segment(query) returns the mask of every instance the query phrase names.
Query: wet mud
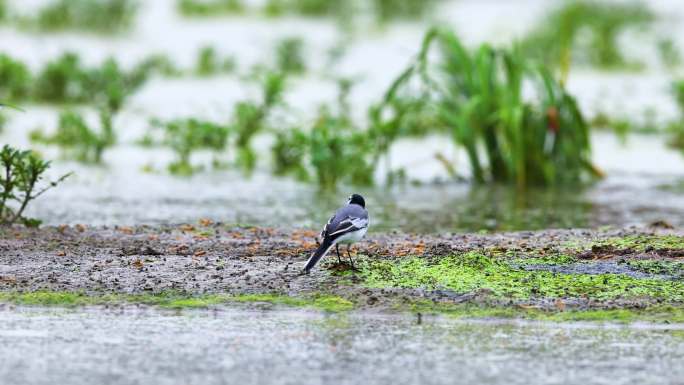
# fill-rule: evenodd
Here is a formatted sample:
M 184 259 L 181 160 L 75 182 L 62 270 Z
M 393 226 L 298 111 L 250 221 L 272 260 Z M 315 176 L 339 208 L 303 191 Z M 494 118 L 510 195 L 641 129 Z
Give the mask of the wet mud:
M 521 302 L 489 298 L 486 291 L 456 293 L 446 289 L 369 288 L 364 283 L 361 273 L 344 262 L 338 263 L 334 251 L 308 275 L 302 274 L 303 265 L 316 245 L 317 232 L 305 229 L 294 230 L 254 227 L 237 227 L 204 220 L 194 224 L 166 226 L 108 227 L 64 226 L 35 229 L 15 228 L 0 229 L 0 291 L 64 291 L 94 294 L 129 294 L 177 292 L 201 295 L 218 293 L 235 295 L 275 293 L 290 296 L 303 296 L 319 293 L 334 294 L 351 300 L 359 308 L 392 308 L 399 304 L 423 299 L 452 303 L 493 303 L 499 305 L 535 305 L 543 308 L 558 306 L 554 299 L 537 298 Z M 523 264 L 520 268 L 531 270 L 546 270 L 564 274 L 624 274 L 639 278 L 675 279 L 677 275 L 646 272 L 630 267 L 626 260 L 659 260 L 684 261 L 681 250 L 643 246 L 632 250 L 621 245 L 611 246 L 606 240 L 623 237 L 682 236 L 682 231 L 664 226 L 648 227 L 605 230 L 557 230 L 488 234 L 459 234 L 419 235 L 400 233 L 372 233 L 351 252 L 359 266 L 365 261 L 396 260 L 411 256 L 432 260 L 469 251 L 482 251 L 504 258 L 514 255 L 517 261 L 562 253 L 573 256 L 577 262 L 569 264 Z M 580 298 L 566 301 L 567 306 L 608 308 L 652 305 L 653 298 L 601 301 Z

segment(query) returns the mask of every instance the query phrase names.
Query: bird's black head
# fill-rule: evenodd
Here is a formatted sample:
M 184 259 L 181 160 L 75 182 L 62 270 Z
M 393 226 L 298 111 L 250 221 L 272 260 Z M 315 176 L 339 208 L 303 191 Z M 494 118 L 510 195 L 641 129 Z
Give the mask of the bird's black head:
M 348 203 L 351 204 L 356 204 L 364 208 L 365 208 L 365 201 L 363 197 L 361 195 L 357 194 L 352 194 L 349 198 Z

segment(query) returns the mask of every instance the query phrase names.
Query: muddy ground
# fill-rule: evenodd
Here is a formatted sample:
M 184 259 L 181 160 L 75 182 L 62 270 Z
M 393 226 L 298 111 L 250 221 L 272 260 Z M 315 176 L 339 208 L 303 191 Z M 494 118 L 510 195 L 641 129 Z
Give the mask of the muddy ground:
M 403 289 L 370 289 L 364 286 L 360 277 L 345 264 L 337 264 L 334 253 L 308 275 L 302 275 L 301 270 L 309 254 L 316 246 L 316 231 L 233 226 L 202 221 L 198 223 L 173 226 L 106 227 L 64 226 L 35 229 L 15 228 L 0 229 L 0 291 L 77 291 L 91 294 L 114 293 L 161 293 L 171 291 L 195 294 L 220 293 L 238 294 L 275 293 L 293 296 L 328 293 L 351 299 L 361 308 L 380 308 L 417 299 L 429 299 L 456 303 L 488 301 L 483 293 L 455 293 L 443 290 Z M 684 250 L 625 250 L 608 247 L 577 247 L 597 240 L 633 235 L 684 234 L 681 230 L 656 224 L 650 227 L 603 230 L 554 230 L 493 234 L 464 234 L 416 235 L 399 233 L 369 234 L 365 240 L 355 246 L 353 253 L 357 259 L 390 259 L 412 256 L 438 258 L 460 252 L 485 249 L 502 253 L 513 251 L 523 257 L 557 252 L 572 253 L 581 260 L 598 261 L 584 273 L 625 273 L 624 267 L 617 262 L 625 258 L 678 259 L 684 257 Z M 616 301 L 596 303 L 588 299 L 569 304 L 580 307 L 646 306 L 650 300 L 631 300 L 627 303 Z M 553 306 L 552 302 L 537 298 L 535 305 Z M 569 252 L 568 245 L 575 245 Z

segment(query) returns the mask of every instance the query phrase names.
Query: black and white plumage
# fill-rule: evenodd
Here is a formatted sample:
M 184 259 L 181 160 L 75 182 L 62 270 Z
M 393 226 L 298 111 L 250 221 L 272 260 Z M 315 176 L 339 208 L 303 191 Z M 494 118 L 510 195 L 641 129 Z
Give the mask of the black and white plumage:
M 354 266 L 349 251 L 350 245 L 361 240 L 366 233 L 369 223 L 369 218 L 367 210 L 365 208 L 365 199 L 360 195 L 354 194 L 348 199 L 348 204 L 337 210 L 324 227 L 321 233 L 321 237 L 322 241 L 317 249 L 310 257 L 303 271 L 307 273 L 317 264 L 320 259 L 326 255 L 333 246 L 335 245 L 339 261 L 339 244 L 348 244 L 347 251 L 352 267 Z

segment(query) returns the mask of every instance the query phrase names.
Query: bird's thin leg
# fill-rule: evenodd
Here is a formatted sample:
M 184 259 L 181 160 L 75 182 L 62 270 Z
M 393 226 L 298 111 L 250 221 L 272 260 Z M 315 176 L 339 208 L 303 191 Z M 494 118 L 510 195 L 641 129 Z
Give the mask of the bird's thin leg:
M 350 253 L 351 244 L 348 244 L 347 246 L 347 250 L 348 256 L 352 269 L 355 269 L 354 263 L 352 257 Z
M 342 263 L 341 260 L 339 249 L 339 244 L 336 244 L 336 250 L 338 259 L 338 263 L 340 264 Z

